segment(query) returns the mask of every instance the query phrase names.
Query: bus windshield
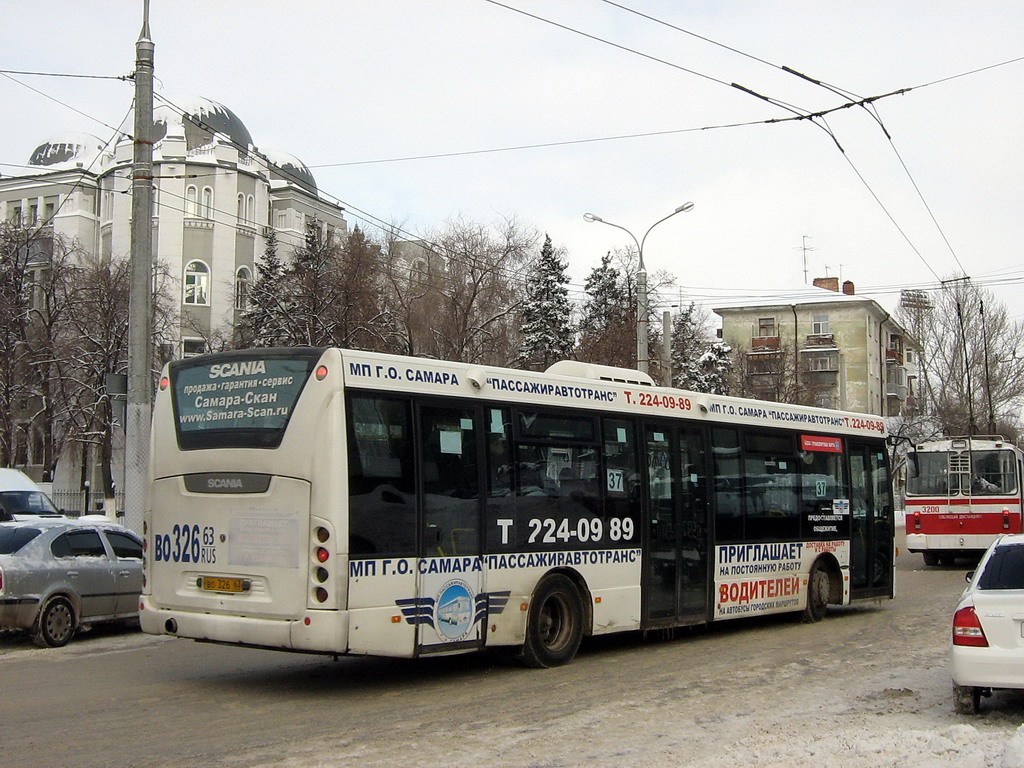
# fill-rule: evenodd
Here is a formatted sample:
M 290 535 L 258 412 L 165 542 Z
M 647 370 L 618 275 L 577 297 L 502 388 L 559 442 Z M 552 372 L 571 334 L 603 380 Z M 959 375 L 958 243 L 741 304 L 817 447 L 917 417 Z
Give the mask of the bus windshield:
M 169 367 L 178 443 L 182 450 L 241 447 L 272 448 L 279 446 L 289 419 L 301 392 L 323 350 L 310 348 L 301 350 L 249 350 L 210 357 L 206 355 L 174 362 Z
M 1013 452 L 996 450 L 971 451 L 969 461 L 967 452 L 920 452 L 916 454 L 917 476 L 908 478 L 907 491 L 913 495 L 969 495 L 976 496 L 1013 494 L 1016 490 Z

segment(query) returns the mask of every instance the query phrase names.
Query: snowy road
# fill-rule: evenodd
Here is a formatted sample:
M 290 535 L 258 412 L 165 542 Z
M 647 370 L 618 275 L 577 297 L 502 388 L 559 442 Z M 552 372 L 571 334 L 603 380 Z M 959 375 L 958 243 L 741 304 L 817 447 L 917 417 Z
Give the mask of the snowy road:
M 734 623 L 670 638 L 613 637 L 588 642 L 572 665 L 555 670 L 526 670 L 487 655 L 411 662 L 347 658 L 336 663 L 322 658 L 210 646 L 128 633 L 93 632 L 58 650 L 40 650 L 21 640 L 0 637 L 0 718 L 4 735 L 0 766 L 51 765 L 74 766 L 511 766 L 557 768 L 563 766 L 770 766 L 858 768 L 955 766 L 965 768 L 1024 766 L 1024 734 L 1014 737 L 1024 718 L 1024 696 L 998 693 L 975 719 L 953 714 L 946 660 L 947 623 L 967 569 L 924 569 L 919 555 L 903 555 L 898 563 L 898 600 L 831 611 L 823 623 L 805 626 L 789 618 Z

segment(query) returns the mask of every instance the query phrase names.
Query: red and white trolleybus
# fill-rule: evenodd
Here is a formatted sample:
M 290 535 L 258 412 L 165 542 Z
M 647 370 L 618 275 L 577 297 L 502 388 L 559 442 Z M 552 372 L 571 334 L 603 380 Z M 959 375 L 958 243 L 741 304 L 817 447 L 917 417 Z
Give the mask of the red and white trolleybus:
M 907 550 L 922 553 L 926 565 L 952 564 L 957 556 L 979 556 L 999 534 L 1022 532 L 1022 451 L 1000 435 L 950 437 L 918 444 L 911 455 L 911 471 L 907 481 L 906 508 Z

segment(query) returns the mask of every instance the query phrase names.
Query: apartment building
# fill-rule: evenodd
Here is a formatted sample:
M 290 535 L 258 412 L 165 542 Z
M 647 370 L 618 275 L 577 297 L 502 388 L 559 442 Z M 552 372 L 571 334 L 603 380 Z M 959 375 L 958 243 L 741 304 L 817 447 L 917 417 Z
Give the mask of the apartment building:
M 840 286 L 838 277 L 815 278 L 813 289 L 791 300 L 774 300 L 712 309 L 722 320 L 722 338 L 733 347 L 743 395 L 772 400 L 783 400 L 889 416 L 906 415 L 918 407 L 918 343 L 874 300 L 856 295 L 854 283 L 846 281 Z

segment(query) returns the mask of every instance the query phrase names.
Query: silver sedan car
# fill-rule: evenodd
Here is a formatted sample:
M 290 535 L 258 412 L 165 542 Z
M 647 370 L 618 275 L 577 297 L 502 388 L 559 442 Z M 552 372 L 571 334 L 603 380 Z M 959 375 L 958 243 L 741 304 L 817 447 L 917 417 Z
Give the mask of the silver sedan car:
M 30 633 L 38 646 L 58 647 L 67 644 L 79 628 L 100 622 L 137 619 L 142 580 L 142 543 L 136 535 L 123 527 L 101 520 L 59 518 L 17 522 L 0 523 L 0 630 L 22 630 Z
M 978 712 L 982 697 L 990 696 L 992 689 L 1024 689 L 1024 534 L 1008 534 L 997 538 L 983 556 L 976 570 L 967 575 L 969 584 L 962 595 L 953 617 L 950 650 L 955 708 L 959 713 L 974 714 Z

